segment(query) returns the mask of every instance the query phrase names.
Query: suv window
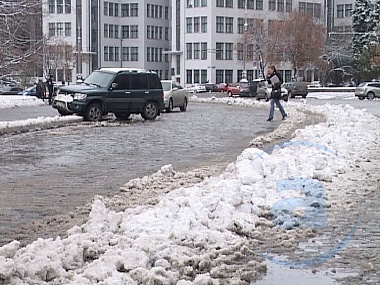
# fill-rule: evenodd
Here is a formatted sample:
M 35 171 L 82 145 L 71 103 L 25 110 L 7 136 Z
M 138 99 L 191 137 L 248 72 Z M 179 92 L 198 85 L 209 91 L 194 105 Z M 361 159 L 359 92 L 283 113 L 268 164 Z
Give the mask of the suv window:
M 160 89 L 162 88 L 161 83 L 159 77 L 154 74 L 148 74 L 147 76 L 149 85 L 149 89 Z
M 131 74 L 131 84 L 130 88 L 133 89 L 138 90 L 149 89 L 148 86 L 147 76 L 146 75 L 138 74 Z
M 124 74 L 122 73 L 117 75 L 114 81 L 114 83 L 117 83 L 117 88 L 116 86 L 115 90 L 123 90 L 130 89 L 131 81 L 131 76 L 128 74 Z
M 85 80 L 84 83 L 88 85 L 96 85 L 100 87 L 107 88 L 108 88 L 114 76 L 114 74 L 106 72 L 100 71 L 95 71 L 89 75 Z

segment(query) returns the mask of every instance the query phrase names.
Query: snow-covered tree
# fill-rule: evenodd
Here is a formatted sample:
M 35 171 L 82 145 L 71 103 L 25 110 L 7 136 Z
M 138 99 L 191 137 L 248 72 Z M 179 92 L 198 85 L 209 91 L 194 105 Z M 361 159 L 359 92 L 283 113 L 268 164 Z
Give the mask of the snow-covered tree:
M 42 48 L 41 33 L 42 1 L 37 0 L 9 0 L 5 1 L 0 1 L 0 47 L 1 51 L 0 56 L 0 75 L 21 74 L 25 73 L 25 70 L 30 70 L 30 62 L 41 63 L 42 67 L 42 61 L 38 58 L 36 56 Z M 37 72 L 37 68 L 33 69 Z

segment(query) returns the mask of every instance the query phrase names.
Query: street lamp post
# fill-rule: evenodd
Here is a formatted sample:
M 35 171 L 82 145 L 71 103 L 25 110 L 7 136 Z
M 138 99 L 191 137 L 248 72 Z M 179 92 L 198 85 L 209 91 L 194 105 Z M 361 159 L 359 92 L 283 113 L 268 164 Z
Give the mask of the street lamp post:
M 247 32 L 248 28 L 247 17 L 247 0 L 245 2 L 245 14 L 244 29 L 244 33 L 243 50 L 243 65 L 242 80 L 247 80 L 246 62 L 247 52 Z

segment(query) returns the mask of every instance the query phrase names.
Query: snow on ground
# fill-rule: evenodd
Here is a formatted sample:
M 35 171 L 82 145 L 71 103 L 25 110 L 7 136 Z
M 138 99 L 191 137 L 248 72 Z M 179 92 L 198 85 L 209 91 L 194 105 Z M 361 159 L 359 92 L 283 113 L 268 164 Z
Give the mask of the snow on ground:
M 309 92 L 307 96 L 307 98 L 326 99 L 326 100 L 337 99 L 345 99 L 343 100 L 351 99 L 355 99 L 355 93 L 353 92 Z
M 70 122 L 78 122 L 83 121 L 83 118 L 76 116 L 60 116 L 58 115 L 53 117 L 44 117 L 30 118 L 25 120 L 7 121 L 0 121 L 0 135 L 22 132 L 29 130 L 44 129 L 48 128 L 55 127 L 66 124 Z M 8 95 L 0 95 L 0 109 L 11 108 L 15 108 L 29 106 L 42 106 L 46 104 L 43 101 L 34 96 Z M 19 110 L 15 110 L 16 112 Z
M 34 96 L 30 96 L 12 95 L 0 95 L 0 109 L 6 108 L 10 108 L 26 106 L 41 106 L 46 104 L 40 99 Z
M 356 162 L 366 159 L 366 149 L 380 139 L 379 119 L 364 111 L 347 106 L 311 106 L 290 101 L 286 108 L 290 118 L 278 128 L 286 128 L 293 120 L 301 118 L 297 113 L 304 111 L 323 114 L 327 121 L 296 131 L 290 143 L 276 147 L 270 152 L 266 153 L 255 147 L 248 148 L 219 176 L 207 178 L 202 182 L 190 187 L 180 187 L 161 197 L 155 206 L 130 208 L 122 212 L 111 211 L 106 206 L 105 198 L 95 197 L 88 223 L 71 228 L 68 238 L 40 239 L 21 249 L 17 240 L 0 248 L 0 277 L 4 284 L 148 284 L 175 284 L 179 285 L 196 284 L 247 284 L 265 270 L 262 257 L 254 253 L 247 245 L 247 239 L 236 232 L 243 230 L 249 232 L 261 231 L 256 225 L 264 222 L 260 214 L 262 208 L 271 207 L 284 199 L 294 197 L 307 197 L 311 208 L 323 207 L 328 204 L 328 198 L 323 189 L 307 184 L 313 181 L 319 185 L 325 183 L 332 185 Z M 125 189 L 143 188 L 148 179 L 160 181 L 163 177 L 173 177 L 177 174 L 168 164 L 151 176 L 132 180 L 125 185 Z M 193 101 L 235 104 L 251 107 L 261 106 L 268 103 L 238 98 L 204 99 L 193 97 Z M 304 186 L 308 191 L 275 191 L 279 181 L 289 180 L 295 184 L 300 176 L 306 180 Z M 297 226 L 301 221 L 280 211 L 275 211 L 275 220 L 287 228 Z M 258 137 L 252 144 L 263 140 Z

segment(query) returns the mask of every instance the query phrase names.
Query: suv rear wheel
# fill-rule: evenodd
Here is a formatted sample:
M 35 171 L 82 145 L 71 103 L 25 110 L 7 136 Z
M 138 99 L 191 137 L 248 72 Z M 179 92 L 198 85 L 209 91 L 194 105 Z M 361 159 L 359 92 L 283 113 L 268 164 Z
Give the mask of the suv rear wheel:
M 148 101 L 145 105 L 142 113 L 141 114 L 142 117 L 147 120 L 153 120 L 157 117 L 159 112 L 158 105 L 156 102 L 152 101 Z
M 84 119 L 87 121 L 100 121 L 102 118 L 103 114 L 101 105 L 102 104 L 94 102 L 96 103 L 91 103 L 86 110 L 84 115 Z

